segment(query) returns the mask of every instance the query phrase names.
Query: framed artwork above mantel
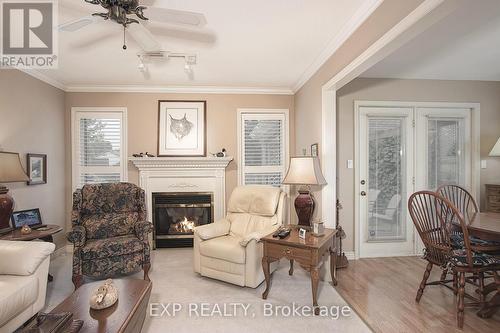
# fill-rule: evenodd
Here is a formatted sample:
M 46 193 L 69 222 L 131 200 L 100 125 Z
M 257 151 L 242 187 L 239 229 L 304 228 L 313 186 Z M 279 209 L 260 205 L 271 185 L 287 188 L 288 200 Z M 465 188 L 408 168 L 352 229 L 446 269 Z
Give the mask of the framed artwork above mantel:
M 190 156 L 206 156 L 206 101 L 187 101 L 159 100 L 158 123 L 158 149 L 157 154 L 159 157 Z

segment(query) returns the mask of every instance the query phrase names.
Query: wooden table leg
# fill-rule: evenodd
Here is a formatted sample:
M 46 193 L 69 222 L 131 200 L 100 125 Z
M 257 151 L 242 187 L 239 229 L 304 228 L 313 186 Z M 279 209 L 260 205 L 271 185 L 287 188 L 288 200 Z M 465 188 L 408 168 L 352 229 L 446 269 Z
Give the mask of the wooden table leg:
M 336 262 L 337 258 L 336 251 L 331 249 L 330 250 L 330 270 L 332 282 L 334 286 L 337 286 L 338 282 L 336 276 Z
M 317 295 L 319 280 L 319 268 L 317 267 L 311 267 L 310 274 L 311 272 L 311 280 L 312 290 L 313 304 L 315 316 L 319 314 L 319 309 L 317 299 Z
M 290 276 L 293 275 L 294 269 L 294 260 L 292 259 L 290 259 L 290 265 L 289 274 Z
M 51 235 L 48 236 L 40 238 L 42 240 L 46 242 L 54 243 L 53 236 Z M 52 282 L 53 280 L 53 276 L 50 274 L 48 274 L 48 282 Z
M 263 271 L 265 276 L 266 288 L 262 295 L 263 300 L 264 299 L 268 299 L 267 298 L 270 288 L 271 281 L 270 276 L 270 263 L 267 257 L 265 256 L 263 256 L 262 261 L 262 265 Z

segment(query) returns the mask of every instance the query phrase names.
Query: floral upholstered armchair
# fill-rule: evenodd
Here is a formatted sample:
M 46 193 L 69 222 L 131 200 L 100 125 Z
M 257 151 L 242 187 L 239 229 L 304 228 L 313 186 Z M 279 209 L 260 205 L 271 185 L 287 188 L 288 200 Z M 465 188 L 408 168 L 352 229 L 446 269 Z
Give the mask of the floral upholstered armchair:
M 128 183 L 85 184 L 82 189 L 76 190 L 73 195 L 72 224 L 72 231 L 68 233 L 67 237 L 70 242 L 74 244 L 72 279 L 76 289 L 82 285 L 84 275 L 96 278 L 106 278 L 138 271 L 144 269 L 144 279 L 149 280 L 148 273 L 150 266 L 150 249 L 148 235 L 152 230 L 152 224 L 146 221 L 145 196 L 144 191 L 138 186 Z

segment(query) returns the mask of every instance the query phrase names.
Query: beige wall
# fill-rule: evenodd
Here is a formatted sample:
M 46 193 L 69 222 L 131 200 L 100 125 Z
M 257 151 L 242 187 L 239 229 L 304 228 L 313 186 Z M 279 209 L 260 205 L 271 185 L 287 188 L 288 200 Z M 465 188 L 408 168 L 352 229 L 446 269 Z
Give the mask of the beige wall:
M 439 102 L 480 102 L 480 149 L 481 159 L 487 160 L 487 169 L 482 169 L 480 177 L 481 185 L 481 193 L 484 193 L 484 183 L 500 183 L 500 158 L 488 158 L 489 152 L 500 135 L 500 82 L 464 81 L 414 80 L 379 79 L 368 79 L 358 78 L 353 81 L 338 91 L 337 109 L 338 133 L 338 157 L 337 161 L 338 175 L 338 195 L 343 205 L 343 209 L 340 213 L 340 220 L 348 235 L 345 243 L 346 251 L 353 251 L 354 217 L 354 183 L 355 169 L 347 169 L 346 164 L 349 159 L 355 160 L 354 151 L 354 100 L 383 101 Z M 484 207 L 484 200 L 481 200 L 481 206 Z
M 301 89 L 295 94 L 295 115 L 296 137 L 295 146 L 297 155 L 301 155 L 304 148 L 308 149 L 311 144 L 317 142 L 321 143 L 321 128 L 322 90 L 322 86 L 371 45 L 420 4 L 424 0 L 385 0 L 375 11 L 331 57 Z M 315 195 L 318 205 L 316 209 L 315 216 L 321 216 L 321 193 L 316 190 Z
M 86 106 L 97 107 L 127 107 L 128 121 L 128 155 L 138 152 L 151 152 L 156 155 L 157 143 L 158 100 L 207 100 L 207 152 L 217 152 L 224 147 L 235 159 L 228 167 L 226 177 L 226 187 L 227 197 L 231 194 L 232 190 L 237 184 L 237 167 L 239 163 L 237 159 L 237 108 L 277 108 L 290 110 L 290 151 L 294 151 L 295 134 L 294 129 L 294 101 L 293 96 L 283 95 L 256 95 L 234 94 L 168 94 L 146 93 L 66 93 L 66 106 L 67 152 L 67 162 L 66 167 L 68 184 L 71 184 L 71 156 L 70 135 L 70 113 L 71 107 L 82 107 Z M 128 174 L 130 182 L 138 183 L 138 170 L 129 162 Z
M 24 183 L 7 184 L 16 203 L 15 210 L 20 210 L 40 207 L 44 223 L 55 224 L 65 227 L 66 190 L 65 185 L 65 153 L 64 110 L 64 92 L 17 70 L 0 70 L 0 150 L 11 151 L 20 153 L 24 167 L 26 167 L 26 153 L 40 153 L 47 154 L 47 163 L 48 167 L 47 184 L 28 186 Z M 65 243 L 65 231 L 55 235 L 55 242 L 58 247 Z

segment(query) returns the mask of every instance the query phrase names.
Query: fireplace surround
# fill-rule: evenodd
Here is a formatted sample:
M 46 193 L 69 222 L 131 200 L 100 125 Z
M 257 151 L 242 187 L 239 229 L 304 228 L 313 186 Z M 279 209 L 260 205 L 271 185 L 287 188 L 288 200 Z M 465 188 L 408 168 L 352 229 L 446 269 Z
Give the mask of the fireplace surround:
M 146 196 L 147 217 L 149 221 L 153 221 L 154 217 L 153 202 L 153 194 L 156 193 L 180 195 L 180 194 L 205 193 L 210 193 L 212 196 L 212 221 L 216 221 L 220 219 L 224 218 L 226 210 L 226 184 L 225 180 L 226 168 L 233 159 L 232 157 L 224 157 L 220 158 L 212 157 L 145 157 L 141 158 L 131 158 L 129 159 L 139 171 L 139 186 L 144 189 Z M 152 249 L 156 248 L 155 242 L 151 238 Z M 180 243 L 178 246 L 187 246 Z

